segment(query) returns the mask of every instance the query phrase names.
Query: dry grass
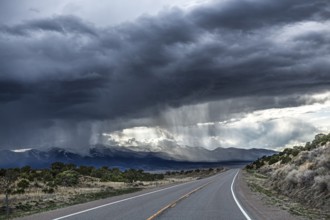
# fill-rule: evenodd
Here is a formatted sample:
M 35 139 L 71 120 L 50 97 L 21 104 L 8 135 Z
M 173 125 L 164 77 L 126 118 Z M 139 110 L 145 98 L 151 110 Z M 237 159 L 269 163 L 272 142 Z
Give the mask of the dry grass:
M 302 216 L 312 220 L 325 220 L 330 219 L 329 213 L 323 212 L 318 209 L 314 209 L 303 205 L 299 203 L 294 201 L 289 197 L 279 193 L 271 187 L 267 187 L 267 183 L 268 179 L 267 177 L 261 174 L 251 171 L 246 175 L 246 180 L 248 184 L 252 191 L 263 194 L 265 203 L 269 205 L 278 207 L 291 213 L 295 215 Z
M 312 219 L 330 219 L 330 141 L 311 150 L 305 150 L 300 152 L 295 156 L 293 156 L 291 161 L 283 164 L 279 161 L 270 165 L 266 164 L 257 170 L 251 172 L 251 179 L 250 186 L 257 191 L 263 192 L 277 201 L 278 198 L 282 198 L 290 202 L 284 204 L 285 208 L 296 214 L 307 216 Z M 267 178 L 260 178 L 260 175 L 262 175 Z
M 326 145 L 315 149 L 311 151 L 304 151 L 299 153 L 295 159 L 294 157 L 291 163 L 269 169 L 271 172 L 264 172 L 270 177 L 266 184 L 267 186 L 271 187 L 279 192 L 296 200 L 296 201 L 325 212 L 330 212 L 330 146 L 330 142 Z
M 197 175 L 176 175 L 166 176 L 166 178 L 162 180 L 152 181 L 137 181 L 133 183 L 117 182 L 101 182 L 100 179 L 88 176 L 84 176 L 80 177 L 78 186 L 70 187 L 57 186 L 54 193 L 46 193 L 41 190 L 45 187 L 45 184 L 41 182 L 32 182 L 30 187 L 26 190 L 24 194 L 19 194 L 11 195 L 10 200 L 12 210 L 11 218 L 31 214 L 63 207 L 71 205 L 90 201 L 117 195 L 134 192 L 139 190 L 161 186 L 170 184 L 186 182 L 212 175 L 225 170 L 219 170 L 212 172 L 202 172 Z M 6 219 L 4 205 L 0 211 L 0 219 Z M 4 202 L 4 195 L 0 193 L 0 200 Z

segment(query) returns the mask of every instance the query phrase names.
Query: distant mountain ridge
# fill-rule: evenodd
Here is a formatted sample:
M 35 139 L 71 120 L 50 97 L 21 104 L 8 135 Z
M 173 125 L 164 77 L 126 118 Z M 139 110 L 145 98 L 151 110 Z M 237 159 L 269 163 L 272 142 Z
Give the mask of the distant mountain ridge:
M 77 165 L 102 166 L 113 166 L 123 168 L 139 168 L 148 170 L 176 168 L 194 166 L 214 166 L 218 163 L 245 162 L 250 162 L 265 155 L 271 155 L 275 153 L 274 151 L 262 149 L 252 149 L 222 148 L 218 148 L 214 150 L 208 150 L 204 148 L 191 148 L 187 147 L 178 149 L 170 149 L 166 152 L 138 151 L 124 147 L 96 145 L 90 148 L 88 154 L 81 154 L 61 148 L 51 148 L 46 150 L 32 149 L 21 151 L 4 150 L 0 151 L 0 167 L 2 168 L 23 166 L 28 165 L 39 168 L 48 167 L 51 163 L 56 162 L 73 163 Z

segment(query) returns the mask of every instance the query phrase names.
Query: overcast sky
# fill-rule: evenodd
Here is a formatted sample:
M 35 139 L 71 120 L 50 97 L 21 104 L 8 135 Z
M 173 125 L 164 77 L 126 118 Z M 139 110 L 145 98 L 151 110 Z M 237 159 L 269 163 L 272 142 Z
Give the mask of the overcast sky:
M 318 132 L 330 133 L 330 2 L 326 0 L 182 0 L 114 0 L 110 1 L 72 0 L 60 0 L 53 2 L 38 0 L 2 0 L 0 7 L 0 149 L 13 149 L 39 147 L 64 147 L 78 149 L 88 149 L 91 145 L 98 144 L 159 148 L 166 149 L 168 145 L 213 148 L 220 147 L 260 148 L 279 149 L 308 141 Z

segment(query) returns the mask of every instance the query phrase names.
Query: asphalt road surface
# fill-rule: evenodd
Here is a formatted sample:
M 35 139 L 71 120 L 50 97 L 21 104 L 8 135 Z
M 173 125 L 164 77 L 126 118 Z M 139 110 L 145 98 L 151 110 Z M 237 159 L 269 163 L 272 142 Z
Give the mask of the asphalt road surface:
M 105 200 L 91 207 L 84 205 L 61 209 L 24 218 L 25 219 L 44 219 L 87 220 L 96 219 L 100 220 L 107 219 L 125 219 L 141 220 L 164 219 L 187 219 L 191 220 L 195 219 L 201 220 L 205 219 L 238 220 L 253 219 L 244 209 L 238 200 L 235 195 L 235 184 L 233 184 L 236 176 L 239 171 L 237 168 L 211 177 L 173 186 L 160 188 L 145 192 L 141 192 L 110 200 Z

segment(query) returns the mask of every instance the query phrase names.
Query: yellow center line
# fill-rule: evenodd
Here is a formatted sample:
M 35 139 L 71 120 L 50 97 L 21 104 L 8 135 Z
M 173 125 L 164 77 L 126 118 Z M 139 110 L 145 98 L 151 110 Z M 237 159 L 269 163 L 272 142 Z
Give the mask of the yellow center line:
M 146 219 L 148 220 L 152 220 L 159 216 L 160 215 L 168 209 L 176 206 L 176 204 L 184 199 L 189 197 L 192 194 L 203 188 L 208 185 L 212 182 L 214 182 L 214 180 L 212 180 L 201 186 L 200 186 L 197 188 L 180 197 L 180 198 L 170 203 L 164 207 L 148 218 Z

